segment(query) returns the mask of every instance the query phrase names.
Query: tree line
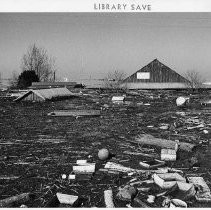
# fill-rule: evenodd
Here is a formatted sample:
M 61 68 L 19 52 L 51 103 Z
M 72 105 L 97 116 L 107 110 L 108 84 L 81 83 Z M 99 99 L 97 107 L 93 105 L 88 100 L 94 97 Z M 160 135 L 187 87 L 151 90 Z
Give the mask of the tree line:
M 18 76 L 16 72 L 13 72 L 12 77 L 10 83 L 11 87 L 18 88 L 22 89 L 31 86 L 32 82 L 47 82 L 54 81 L 55 79 L 55 74 L 56 70 L 55 65 L 55 58 L 48 55 L 47 50 L 41 47 L 39 47 L 35 44 L 29 46 L 26 53 L 23 56 L 21 60 L 21 68 L 22 72 Z
M 18 88 L 23 89 L 31 86 L 32 82 L 50 82 L 55 81 L 55 74 L 56 70 L 55 63 L 55 58 L 49 55 L 46 49 L 39 47 L 35 44 L 28 47 L 26 52 L 23 56 L 21 60 L 21 72 L 19 76 L 16 72 L 13 72 L 12 77 L 10 81 L 10 87 Z M 116 90 L 121 89 L 126 89 L 127 84 L 122 88 L 122 82 L 125 78 L 126 74 L 121 71 L 115 70 L 115 71 L 108 73 L 104 80 L 104 84 L 105 88 L 114 89 Z M 186 78 L 186 87 L 191 90 L 199 89 L 203 87 L 204 80 L 198 71 L 190 70 L 185 73 L 184 77 Z

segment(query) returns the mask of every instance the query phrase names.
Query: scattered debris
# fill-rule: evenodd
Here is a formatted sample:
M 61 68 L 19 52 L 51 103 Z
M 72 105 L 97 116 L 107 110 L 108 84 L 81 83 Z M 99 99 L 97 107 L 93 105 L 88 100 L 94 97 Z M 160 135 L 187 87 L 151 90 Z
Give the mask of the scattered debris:
M 205 134 L 208 134 L 210 132 L 207 130 L 203 130 L 204 135 Z
M 154 169 L 165 165 L 165 163 L 166 162 L 162 161 L 156 159 L 152 161 L 140 161 L 139 164 L 140 166 L 146 169 Z
M 75 180 L 76 179 L 76 175 L 74 174 L 69 174 L 68 179 L 71 180 Z
M 116 102 L 119 101 L 124 101 L 125 97 L 123 96 L 113 96 L 112 99 L 112 101 Z
M 58 199 L 61 204 L 67 204 L 72 206 L 77 202 L 78 198 L 78 196 L 65 194 L 60 193 L 56 193 L 56 195 Z
M 211 194 L 210 190 L 208 186 L 204 180 L 203 177 L 188 177 L 188 180 L 189 182 L 194 184 L 194 185 L 197 189 L 196 195 L 195 196 L 197 201 L 202 202 L 211 202 Z
M 127 167 L 123 166 L 120 164 L 115 163 L 111 162 L 107 162 L 104 168 L 107 169 L 113 170 L 121 172 L 127 172 L 125 173 L 132 172 L 137 172 L 144 173 L 147 171 L 142 170 L 134 169 Z
M 30 193 L 22 193 L 22 194 L 14 196 L 1 200 L 0 201 L 0 207 L 14 207 L 13 205 L 15 202 L 16 206 L 19 202 L 20 205 L 21 203 L 23 204 L 31 199 L 33 199 L 34 195 Z
M 138 143 L 140 143 L 148 145 L 154 145 L 163 148 L 175 149 L 175 141 L 168 140 L 159 138 L 155 138 L 155 137 L 149 134 L 142 134 L 135 138 L 135 141 Z M 179 142 L 179 148 L 182 150 L 188 151 L 188 152 L 192 151 L 192 150 L 195 145 L 190 143 L 183 142 Z
M 1 142 L 0 167 L 3 169 L 0 176 L 1 196 L 1 202 L 15 193 L 30 192 L 33 188 L 37 196 L 35 200 L 17 200 L 4 206 L 9 207 L 66 207 L 73 207 L 77 206 L 86 207 L 142 207 L 146 208 L 155 207 L 161 207 L 164 199 L 163 205 L 170 208 L 191 206 L 210 207 L 210 150 L 209 133 L 211 125 L 210 120 L 211 109 L 206 105 L 200 107 L 201 95 L 191 95 L 191 104 L 186 100 L 184 104 L 175 107 L 175 95 L 170 91 L 160 91 L 153 93 L 149 90 L 127 93 L 127 102 L 123 91 L 118 93 L 125 99 L 117 101 L 118 105 L 111 101 L 111 95 L 104 90 L 89 90 L 83 89 L 83 94 L 70 100 L 63 101 L 48 101 L 41 105 L 37 103 L 15 103 L 3 102 L 0 110 Z M 74 121 L 62 116 L 73 116 L 77 118 L 81 116 L 103 116 L 98 118 L 82 118 Z M 8 98 L 0 98 L 4 100 L 11 100 Z M 110 153 L 115 151 L 115 157 Z M 48 112 L 50 117 L 45 118 Z M 9 118 L 13 119 L 12 124 Z M 61 116 L 57 118 L 52 116 Z
M 108 159 L 110 154 L 108 150 L 109 149 L 104 149 L 106 148 L 99 150 L 98 154 L 98 158 L 101 160 L 107 160 Z
M 123 153 L 125 154 L 139 156 L 149 157 L 153 158 L 157 158 L 160 156 L 156 154 L 148 154 L 141 152 L 136 152 L 124 151 Z
M 150 208 L 150 206 L 149 206 L 138 198 L 136 198 L 138 197 L 134 198 L 134 203 L 136 203 L 140 205 L 140 207 L 146 208 Z
M 161 160 L 166 161 L 176 161 L 176 157 L 177 159 L 176 155 L 176 151 L 172 149 L 162 149 L 161 152 Z
M 166 208 L 179 208 L 177 207 L 182 208 L 187 208 L 187 204 L 186 202 L 179 199 L 172 199 L 166 198 L 163 202 L 162 206 Z
M 187 104 L 188 103 L 189 103 L 190 98 L 188 97 L 178 97 L 176 100 L 177 107 L 178 106 L 183 106 Z
M 205 101 L 201 101 L 201 105 L 210 106 L 211 104 L 211 100 L 203 100 Z
M 86 165 L 87 164 L 87 160 L 77 160 L 76 163 L 78 165 Z
M 22 208 L 28 208 L 28 206 L 23 204 L 19 207 Z
M 104 199 L 106 208 L 115 208 L 113 201 L 113 194 L 112 189 L 108 189 L 110 190 L 105 190 L 104 193 Z
M 94 173 L 95 171 L 95 163 L 88 163 L 90 164 L 83 165 L 73 166 L 73 172 L 76 173 Z
M 66 174 L 62 174 L 62 179 L 66 179 L 67 178 Z
M 183 179 L 180 175 L 176 174 L 170 174 L 170 177 L 168 174 L 160 175 L 154 174 L 153 177 L 155 184 L 159 186 L 161 189 L 168 190 L 172 190 L 170 191 L 174 193 L 174 198 L 182 199 L 183 200 L 187 200 L 195 196 L 195 192 L 196 193 L 194 185 L 191 183 L 186 183 L 186 179 Z M 168 177 L 165 177 L 166 176 Z
M 135 187 L 128 185 L 127 185 L 123 187 L 120 187 L 118 193 L 117 192 L 117 197 L 118 199 L 131 202 L 131 200 L 133 200 L 137 193 L 137 189 Z
M 155 198 L 157 198 L 153 195 L 148 195 L 147 202 L 150 203 L 154 203 L 155 202 Z

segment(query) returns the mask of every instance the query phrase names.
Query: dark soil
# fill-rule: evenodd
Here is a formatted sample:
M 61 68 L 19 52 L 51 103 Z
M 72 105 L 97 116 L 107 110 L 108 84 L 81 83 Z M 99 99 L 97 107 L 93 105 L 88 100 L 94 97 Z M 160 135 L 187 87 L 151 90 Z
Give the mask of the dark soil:
M 200 100 L 208 97 L 208 93 L 192 95 L 190 104 L 183 108 L 178 108 L 175 103 L 175 99 L 184 93 L 170 91 L 156 92 L 144 91 L 137 96 L 128 93 L 124 104 L 116 104 L 111 102 L 111 98 L 115 93 L 100 93 L 96 91 L 83 90 L 89 94 L 77 98 L 73 98 L 57 101 L 50 101 L 41 103 L 35 102 L 14 102 L 9 98 L 2 96 L 0 102 L 0 199 L 27 192 L 35 193 L 36 199 L 25 204 L 30 207 L 45 207 L 54 197 L 56 192 L 60 192 L 75 195 L 79 195 L 82 200 L 81 206 L 88 207 L 105 207 L 103 195 L 103 191 L 111 187 L 114 192 L 115 207 L 125 207 L 125 203 L 115 198 L 115 194 L 119 186 L 123 185 L 134 177 L 130 177 L 126 174 L 110 174 L 97 170 L 90 180 L 62 180 L 61 175 L 72 173 L 72 167 L 78 159 L 86 159 L 97 164 L 97 169 L 104 168 L 105 161 L 100 161 L 97 156 L 98 150 L 105 147 L 116 156 L 111 159 L 118 163 L 131 168 L 140 169 L 139 162 L 151 159 L 141 156 L 124 154 L 124 151 L 152 153 L 160 154 L 160 148 L 147 145 L 138 145 L 126 140 L 133 140 L 137 135 L 146 133 L 161 138 L 193 143 L 199 145 L 190 153 L 179 151 L 178 160 L 166 165 L 176 168 L 184 168 L 184 175 L 196 174 L 204 178 L 209 187 L 211 187 L 211 144 L 209 144 L 211 127 L 211 109 L 200 105 Z M 67 110 L 92 109 L 102 110 L 100 117 L 60 117 L 48 116 L 47 114 L 55 110 Z M 187 130 L 188 126 L 195 126 L 194 123 L 187 123 L 187 118 L 194 118 L 204 123 L 206 127 Z M 188 207 L 211 207 L 211 203 L 202 204 L 190 199 Z M 170 128 L 163 130 L 158 128 L 163 124 L 168 124 Z M 161 207 L 161 203 L 157 202 L 150 207 Z M 141 180 L 149 178 L 143 175 L 137 178 Z M 142 200 L 146 199 L 146 195 L 139 195 Z M 208 134 L 203 134 L 203 129 L 209 130 Z M 185 116 L 181 115 L 175 112 L 185 112 Z M 151 104 L 141 106 L 141 102 Z M 12 176 L 17 177 L 12 180 Z M 151 125 L 154 127 L 146 127 Z

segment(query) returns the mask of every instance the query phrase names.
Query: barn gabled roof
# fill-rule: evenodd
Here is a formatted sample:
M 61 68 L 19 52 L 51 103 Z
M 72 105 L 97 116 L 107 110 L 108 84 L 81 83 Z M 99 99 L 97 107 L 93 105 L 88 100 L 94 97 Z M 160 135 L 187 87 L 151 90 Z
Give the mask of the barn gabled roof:
M 60 97 L 75 96 L 77 95 L 73 93 L 66 88 L 52 88 L 48 89 L 42 89 L 30 90 L 21 96 L 14 100 L 14 101 L 18 101 L 21 100 L 29 95 L 29 94 L 33 93 L 35 94 L 44 100 L 49 100 L 53 98 Z
M 123 82 L 182 82 L 184 83 L 188 81 L 182 76 L 175 71 L 170 68 L 162 63 L 157 59 L 154 59 L 154 60 L 142 68 L 137 71 L 133 74 L 125 79 Z M 137 76 L 136 76 L 138 72 L 150 72 L 152 75 L 153 76 L 149 79 L 140 79 L 142 80 L 137 79 Z

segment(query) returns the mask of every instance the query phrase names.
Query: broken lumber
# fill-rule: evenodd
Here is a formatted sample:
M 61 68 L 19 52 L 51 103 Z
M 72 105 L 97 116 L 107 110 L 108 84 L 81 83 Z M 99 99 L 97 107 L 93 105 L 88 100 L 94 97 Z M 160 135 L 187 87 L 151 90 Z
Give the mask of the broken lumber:
M 108 169 L 109 170 L 122 172 L 124 173 L 128 173 L 132 172 L 137 173 L 167 173 L 167 169 L 161 169 L 163 168 L 156 170 L 145 170 L 135 169 L 128 167 L 123 166 L 123 165 L 112 162 L 107 162 L 105 166 L 104 165 L 104 169 Z
M 150 206 L 149 206 L 138 198 L 134 198 L 134 202 L 138 203 L 141 207 L 146 208 L 150 208 Z
M 76 117 L 81 116 L 100 116 L 101 113 L 100 110 L 59 110 L 55 111 L 48 113 L 48 116 L 72 116 Z
M 175 147 L 176 142 L 175 141 L 159 138 L 157 138 L 149 134 L 142 134 L 135 138 L 135 142 L 141 144 L 139 143 L 144 144 L 158 146 L 158 147 L 165 148 L 174 149 Z M 195 145 L 190 143 L 183 142 L 179 142 L 178 144 L 180 149 L 183 150 L 188 151 L 188 152 L 192 151 L 192 150 Z M 130 142 L 132 142 L 131 140 Z
M 188 177 L 189 182 L 194 184 L 194 186 L 198 189 L 196 194 L 195 197 L 198 202 L 211 202 L 211 192 L 208 186 L 204 180 L 203 177 Z
M 14 180 L 20 178 L 20 176 L 0 176 L 0 180 Z
M 148 154 L 140 152 L 135 152 L 125 151 L 122 153 L 130 155 L 135 155 L 139 156 L 140 155 L 141 156 L 153 158 L 158 158 L 158 155 L 156 154 Z
M 113 193 L 111 189 L 107 190 L 105 190 L 104 193 L 104 200 L 105 202 L 106 208 L 115 208 L 113 201 Z
M 0 201 L 0 207 L 13 207 L 11 206 L 15 203 L 19 203 L 22 204 L 28 201 L 32 198 L 32 194 L 30 193 L 22 193 L 22 194 L 14 196 L 1 200 Z

